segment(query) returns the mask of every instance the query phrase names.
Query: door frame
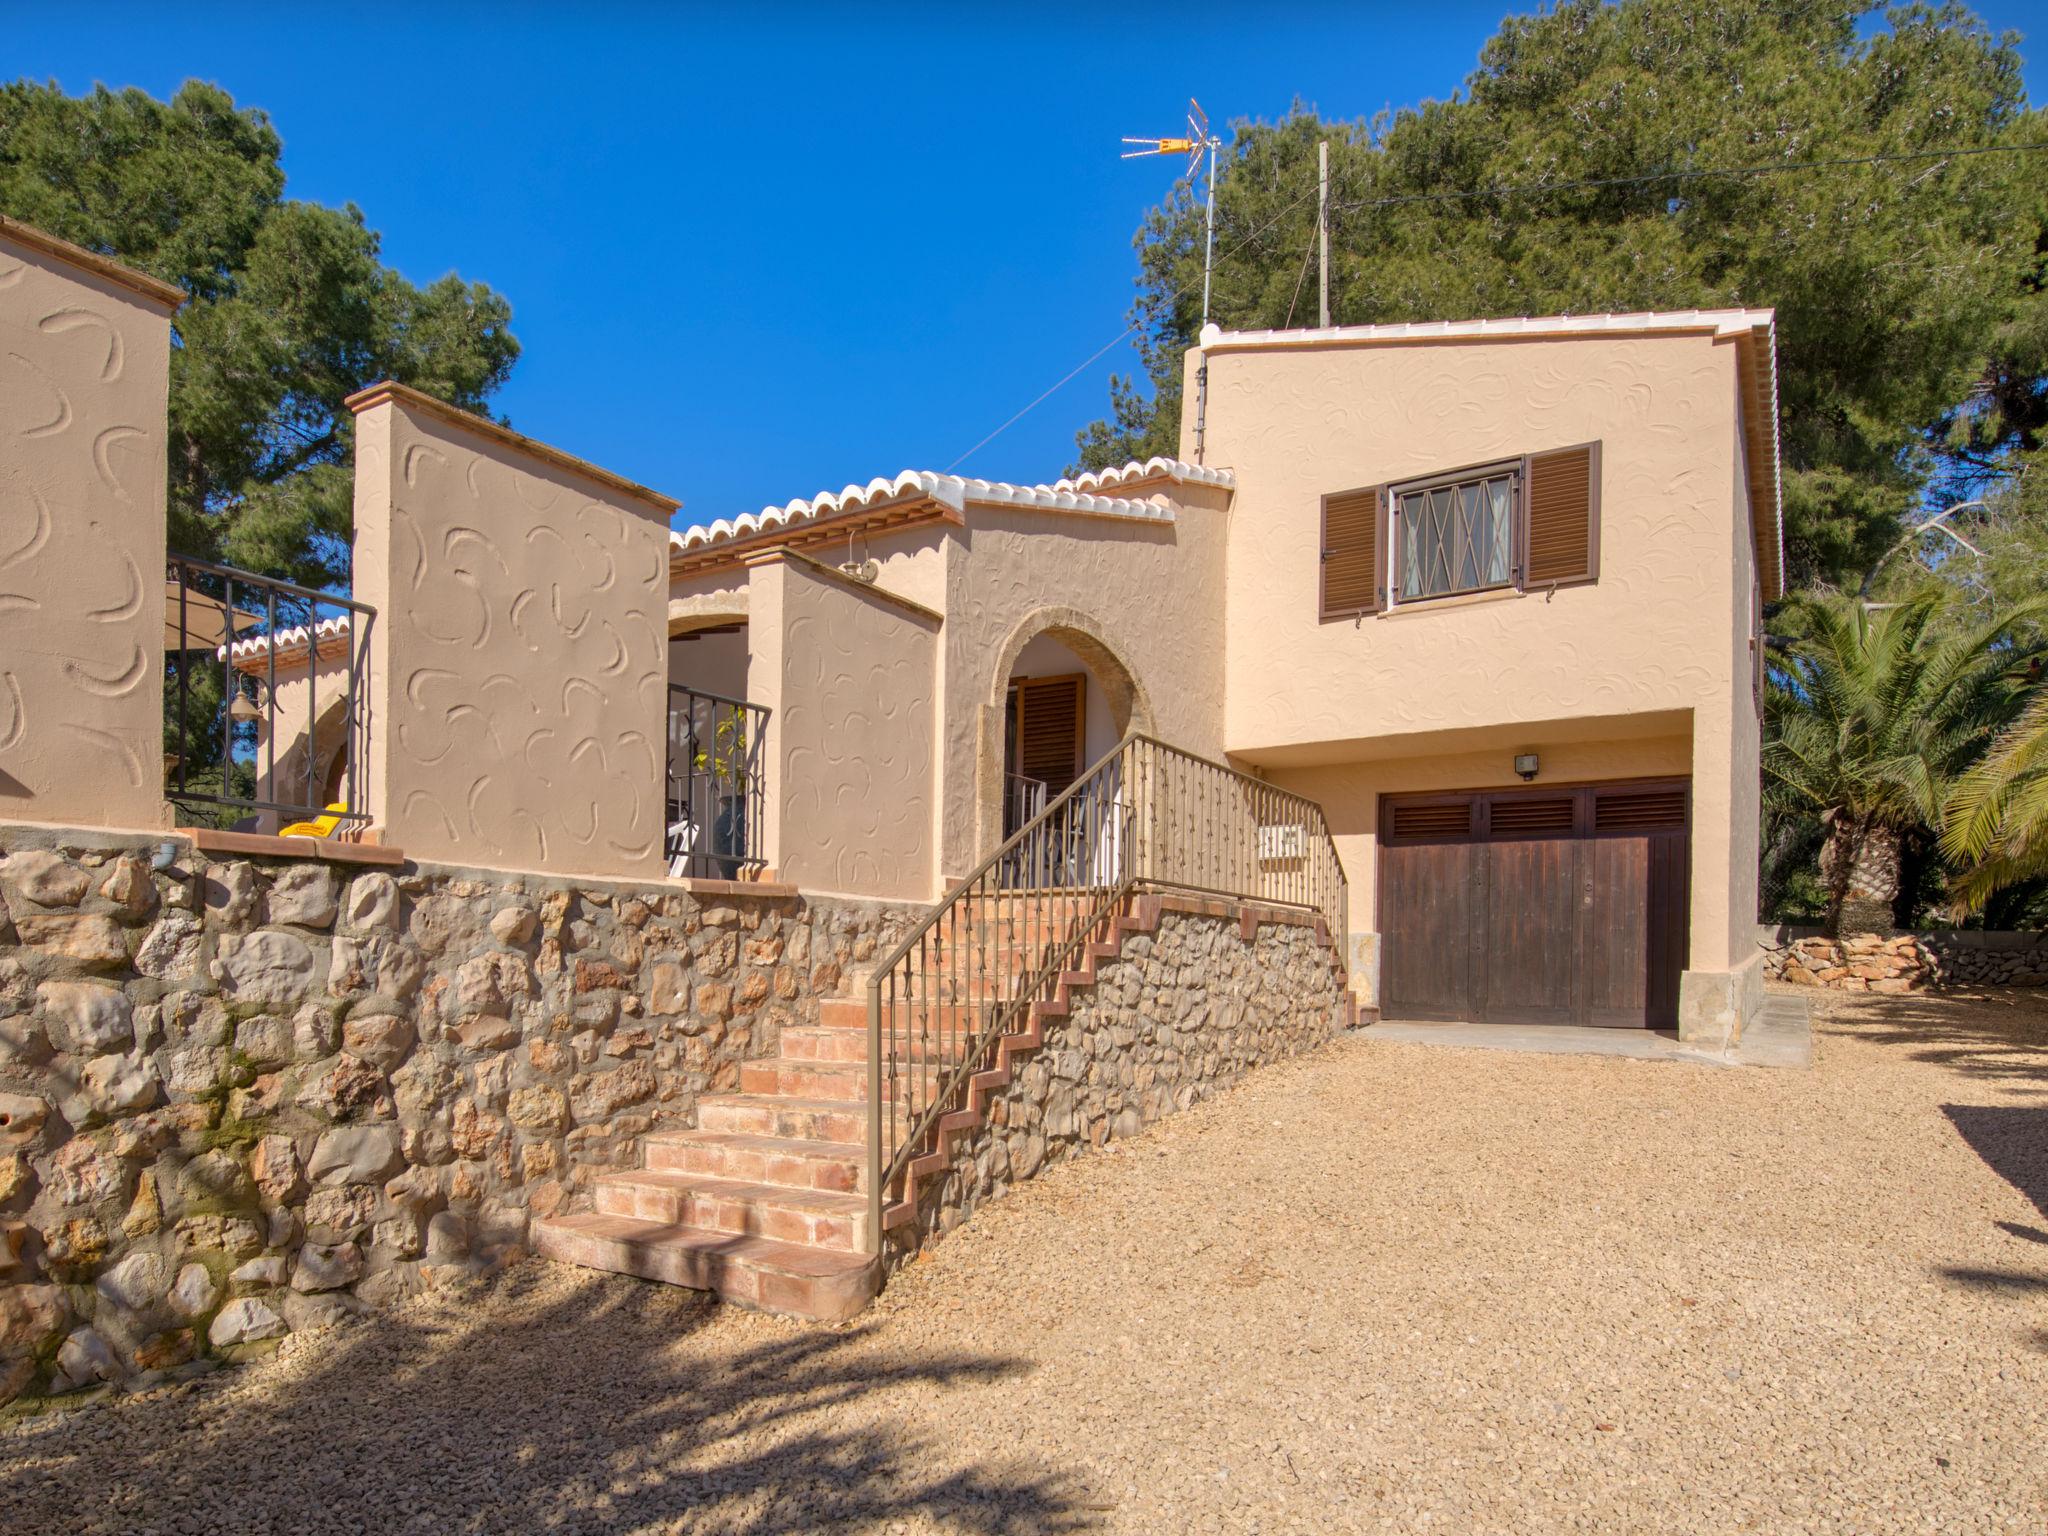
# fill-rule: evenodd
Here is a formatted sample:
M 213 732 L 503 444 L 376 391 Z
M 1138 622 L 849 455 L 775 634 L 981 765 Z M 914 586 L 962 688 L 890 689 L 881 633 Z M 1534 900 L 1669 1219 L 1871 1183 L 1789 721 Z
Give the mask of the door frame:
M 1397 806 L 1470 805 L 1474 810 L 1465 834 L 1429 838 L 1429 842 L 1484 847 L 1496 842 L 1491 829 L 1491 802 L 1503 799 L 1537 799 L 1573 795 L 1573 825 L 1568 839 L 1576 846 L 1606 836 L 1644 835 L 1648 828 L 1618 828 L 1602 834 L 1594 824 L 1597 794 L 1614 791 L 1677 789 L 1683 796 L 1678 882 L 1682 896 L 1678 964 L 1680 973 L 1689 961 L 1693 795 L 1690 775 L 1660 774 L 1610 779 L 1591 779 L 1376 794 L 1374 863 L 1375 922 L 1380 941 L 1381 1009 L 1387 1007 L 1384 992 L 1390 934 L 1387 919 L 1387 851 L 1394 846 L 1391 823 Z M 1595 1018 L 1586 997 L 1588 927 L 1578 922 L 1572 935 L 1575 1023 L 1612 1028 L 1667 1028 L 1666 1024 L 1637 1024 Z M 1467 991 L 1475 1011 L 1483 1012 L 1491 974 L 1480 966 L 1481 956 L 1469 952 L 1462 957 L 1467 973 Z M 1481 867 L 1481 888 L 1474 893 L 1475 911 L 1487 911 L 1492 870 L 1490 858 Z M 1527 833 L 1505 835 L 1497 841 L 1530 841 L 1557 834 Z M 1575 883 L 1584 891 L 1583 862 L 1575 856 Z M 1468 935 L 1468 946 L 1479 941 Z

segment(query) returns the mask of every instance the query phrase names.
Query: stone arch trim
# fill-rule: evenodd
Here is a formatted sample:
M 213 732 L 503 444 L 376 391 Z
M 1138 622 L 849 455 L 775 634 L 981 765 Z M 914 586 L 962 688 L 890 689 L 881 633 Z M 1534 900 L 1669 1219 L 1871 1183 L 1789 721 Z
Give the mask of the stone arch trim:
M 1009 676 L 1025 646 L 1042 635 L 1049 634 L 1075 652 L 1089 667 L 1108 700 L 1119 736 L 1134 728 L 1147 734 L 1155 730 L 1156 719 L 1147 691 L 1093 617 L 1079 609 L 1049 605 L 1033 611 L 1018 623 L 998 651 L 989 703 L 1000 711 L 1004 704 Z
M 997 652 L 989 695 L 981 704 L 976 778 L 977 856 L 986 858 L 1001 842 L 1004 771 L 1002 756 L 1004 716 L 1008 683 L 1018 657 L 1031 641 L 1048 634 L 1072 650 L 1086 665 L 1102 690 L 1119 737 L 1133 730 L 1148 734 L 1156 733 L 1156 714 L 1144 685 L 1092 615 L 1068 606 L 1046 606 L 1032 611 L 1016 624 Z
M 667 605 L 667 637 L 671 639 L 682 637 L 704 629 L 749 622 L 749 608 L 746 593 L 721 594 L 687 598 L 671 598 Z

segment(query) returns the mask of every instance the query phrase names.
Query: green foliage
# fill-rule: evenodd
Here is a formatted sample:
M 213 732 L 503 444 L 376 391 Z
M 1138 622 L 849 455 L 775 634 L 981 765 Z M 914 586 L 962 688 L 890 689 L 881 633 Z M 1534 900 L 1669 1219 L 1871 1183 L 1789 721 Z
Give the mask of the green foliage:
M 238 108 L 217 86 L 188 81 L 167 104 L 134 89 L 67 98 L 56 86 L 22 81 L 0 87 L 0 211 L 181 285 L 191 297 L 174 321 L 168 458 L 170 547 L 324 589 L 346 586 L 351 526 L 352 423 L 342 403 L 350 393 L 380 379 L 398 379 L 468 410 L 481 410 L 519 356 L 505 299 L 452 274 L 418 287 L 379 260 L 379 238 L 354 205 L 338 209 L 284 199 L 279 138 L 262 111 Z
M 1773 647 L 1763 768 L 1768 852 L 1833 841 L 1843 853 L 1819 858 L 1828 904 L 1838 907 L 1869 833 L 1877 832 L 1895 883 L 1897 853 L 1929 849 L 1956 790 L 1998 732 L 2011 723 L 2039 682 L 2039 659 L 2048 652 L 2037 635 L 2048 597 L 1985 616 L 1953 617 L 1951 597 L 1929 586 L 1897 606 L 1879 608 L 1833 593 L 1802 595 L 1779 613 Z
M 2048 689 L 2038 689 L 2025 712 L 1997 741 L 1987 755 L 1962 776 L 1946 805 L 1942 836 L 1943 850 L 1964 867 L 1956 887 L 1965 905 L 1981 908 L 1997 891 L 2048 878 Z
M 1967 478 L 1967 454 L 1994 468 L 2039 442 L 2048 360 L 2048 307 L 2042 285 L 2048 198 L 2040 157 L 2001 154 L 1686 180 L 1662 174 L 2048 140 L 2048 126 L 2026 107 L 2017 51 L 1958 6 L 1896 8 L 1878 33 L 1860 41 L 1851 11 L 1750 0 L 1703 8 L 1686 0 L 1576 0 L 1539 15 L 1509 18 L 1484 48 L 1465 95 L 1364 123 L 1326 124 L 1300 110 L 1278 124 L 1239 124 L 1219 186 L 1215 320 L 1232 328 L 1314 323 L 1314 275 L 1302 263 L 1315 226 L 1315 143 L 1332 140 L 1332 309 L 1337 324 L 1698 306 L 1765 305 L 1777 308 L 1788 553 L 1796 581 L 1861 577 L 1935 474 Z M 1129 377 L 1113 381 L 1112 416 L 1078 435 L 1084 466 L 1172 449 L 1179 427 L 1182 355 L 1200 327 L 1201 211 L 1194 187 L 1183 182 L 1138 232 L 1139 294 L 1133 313 L 1151 398 Z M 1650 178 L 1532 195 L 1518 189 L 1615 178 Z

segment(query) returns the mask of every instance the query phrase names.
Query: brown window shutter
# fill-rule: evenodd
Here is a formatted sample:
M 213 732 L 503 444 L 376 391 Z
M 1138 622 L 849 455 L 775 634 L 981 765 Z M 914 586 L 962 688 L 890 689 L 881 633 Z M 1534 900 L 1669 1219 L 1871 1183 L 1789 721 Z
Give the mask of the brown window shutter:
M 1081 769 L 1085 677 L 1075 674 L 1018 681 L 1018 773 L 1045 782 L 1049 796 L 1058 794 L 1073 783 Z
M 1377 611 L 1383 606 L 1380 555 L 1383 488 L 1376 486 L 1323 496 L 1322 502 L 1320 618 L 1330 619 Z
M 1529 457 L 1526 478 L 1525 553 L 1522 584 L 1526 589 L 1592 581 L 1597 578 L 1600 448 L 1598 442 Z

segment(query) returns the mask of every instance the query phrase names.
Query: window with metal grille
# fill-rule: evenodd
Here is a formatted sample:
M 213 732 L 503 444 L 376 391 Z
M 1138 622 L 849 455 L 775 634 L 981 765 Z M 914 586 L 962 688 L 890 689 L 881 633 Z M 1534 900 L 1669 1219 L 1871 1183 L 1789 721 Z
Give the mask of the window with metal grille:
M 1461 477 L 1394 487 L 1392 495 L 1397 603 L 1510 586 L 1520 577 L 1516 535 L 1521 467 L 1517 463 L 1464 472 Z

